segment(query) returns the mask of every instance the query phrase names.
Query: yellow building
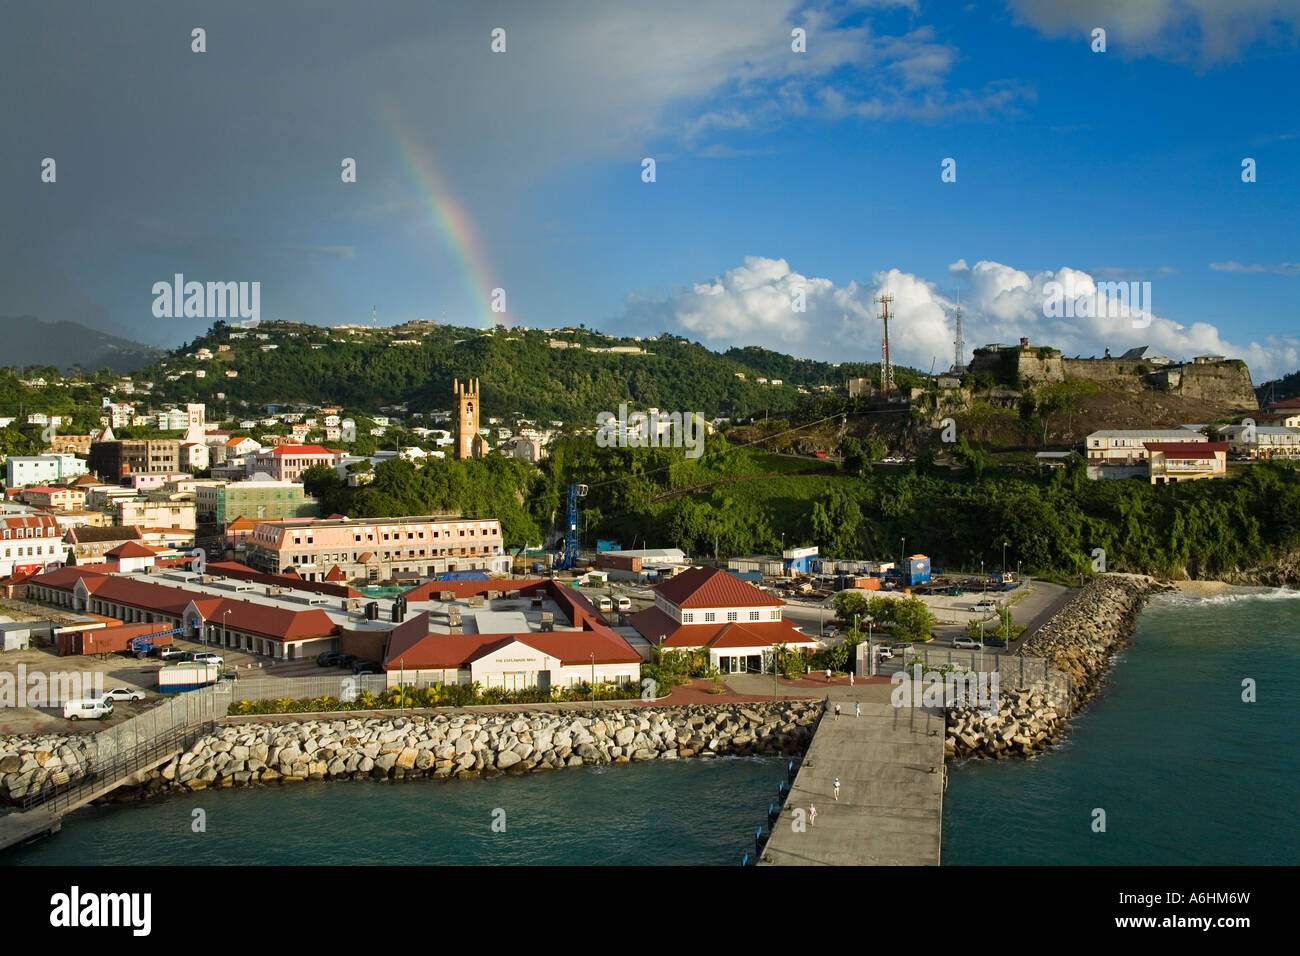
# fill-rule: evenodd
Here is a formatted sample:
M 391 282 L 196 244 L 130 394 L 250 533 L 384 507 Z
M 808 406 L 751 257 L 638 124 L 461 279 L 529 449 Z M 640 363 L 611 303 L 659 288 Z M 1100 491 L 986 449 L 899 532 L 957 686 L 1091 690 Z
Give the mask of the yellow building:
M 1164 484 L 1183 481 L 1226 477 L 1226 458 L 1229 445 L 1225 442 L 1206 442 L 1192 443 L 1170 442 L 1149 442 L 1144 446 L 1148 454 L 1150 484 Z

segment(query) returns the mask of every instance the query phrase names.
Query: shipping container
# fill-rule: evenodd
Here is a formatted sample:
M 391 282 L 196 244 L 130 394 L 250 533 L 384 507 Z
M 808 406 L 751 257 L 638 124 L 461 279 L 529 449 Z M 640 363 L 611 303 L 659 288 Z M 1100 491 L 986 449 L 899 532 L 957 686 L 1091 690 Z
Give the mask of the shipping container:
M 174 693 L 192 690 L 215 683 L 221 668 L 215 664 L 187 663 L 171 666 L 164 666 L 158 670 L 158 688 L 161 693 Z

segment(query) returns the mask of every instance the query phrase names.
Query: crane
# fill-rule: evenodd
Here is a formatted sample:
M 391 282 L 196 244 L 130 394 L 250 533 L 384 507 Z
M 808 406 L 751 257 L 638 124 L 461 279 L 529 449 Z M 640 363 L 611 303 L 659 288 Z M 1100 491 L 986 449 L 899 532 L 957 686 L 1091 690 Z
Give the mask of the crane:
M 587 495 L 589 488 L 584 484 L 570 484 L 568 491 L 567 520 L 564 549 L 556 568 L 560 570 L 569 570 L 575 567 L 579 559 L 579 537 L 578 526 L 579 512 L 578 499 Z

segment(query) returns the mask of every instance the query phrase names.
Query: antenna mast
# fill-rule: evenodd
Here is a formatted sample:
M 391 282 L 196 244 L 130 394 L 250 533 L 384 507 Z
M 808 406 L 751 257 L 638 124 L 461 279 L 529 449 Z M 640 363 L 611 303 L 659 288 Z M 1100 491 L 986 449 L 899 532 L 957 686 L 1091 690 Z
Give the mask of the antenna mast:
M 882 399 L 887 399 L 894 386 L 894 378 L 890 352 L 889 335 L 889 306 L 894 300 L 894 294 L 883 294 L 875 300 L 881 305 L 881 311 L 877 313 L 877 318 L 883 321 L 882 357 L 880 385 Z
M 955 359 L 953 367 L 953 371 L 960 371 L 963 367 L 965 346 L 962 327 L 962 310 L 959 304 L 955 307 L 955 326 L 956 336 L 954 341 L 955 351 Z

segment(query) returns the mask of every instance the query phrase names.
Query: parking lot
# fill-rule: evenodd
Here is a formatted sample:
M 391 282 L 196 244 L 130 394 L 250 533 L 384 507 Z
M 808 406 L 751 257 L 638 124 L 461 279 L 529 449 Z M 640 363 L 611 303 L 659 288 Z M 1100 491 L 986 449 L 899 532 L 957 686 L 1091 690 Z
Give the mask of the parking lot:
M 95 732 L 104 726 L 100 721 L 63 719 L 61 706 L 21 707 L 9 705 L 34 693 L 33 675 L 43 675 L 45 687 L 51 681 L 56 689 L 62 680 L 75 681 L 74 685 L 88 691 L 93 685 L 94 675 L 100 674 L 104 693 L 119 687 L 144 692 L 145 700 L 137 702 L 115 701 L 113 715 L 106 720 L 109 725 L 134 716 L 155 705 L 160 700 L 157 671 L 168 662 L 152 657 L 141 660 L 122 653 L 59 656 L 51 646 L 35 645 L 27 649 L 6 652 L 0 656 L 0 678 L 6 685 L 6 698 L 0 709 L 0 735 L 14 735 L 36 733 Z M 318 671 L 313 661 L 299 661 L 264 667 L 266 660 L 243 652 L 202 645 L 193 641 L 176 640 L 174 646 L 183 651 L 211 651 L 223 658 L 226 667 L 244 673 L 263 671 L 289 677 Z M 27 682 L 20 686 L 20 676 Z

